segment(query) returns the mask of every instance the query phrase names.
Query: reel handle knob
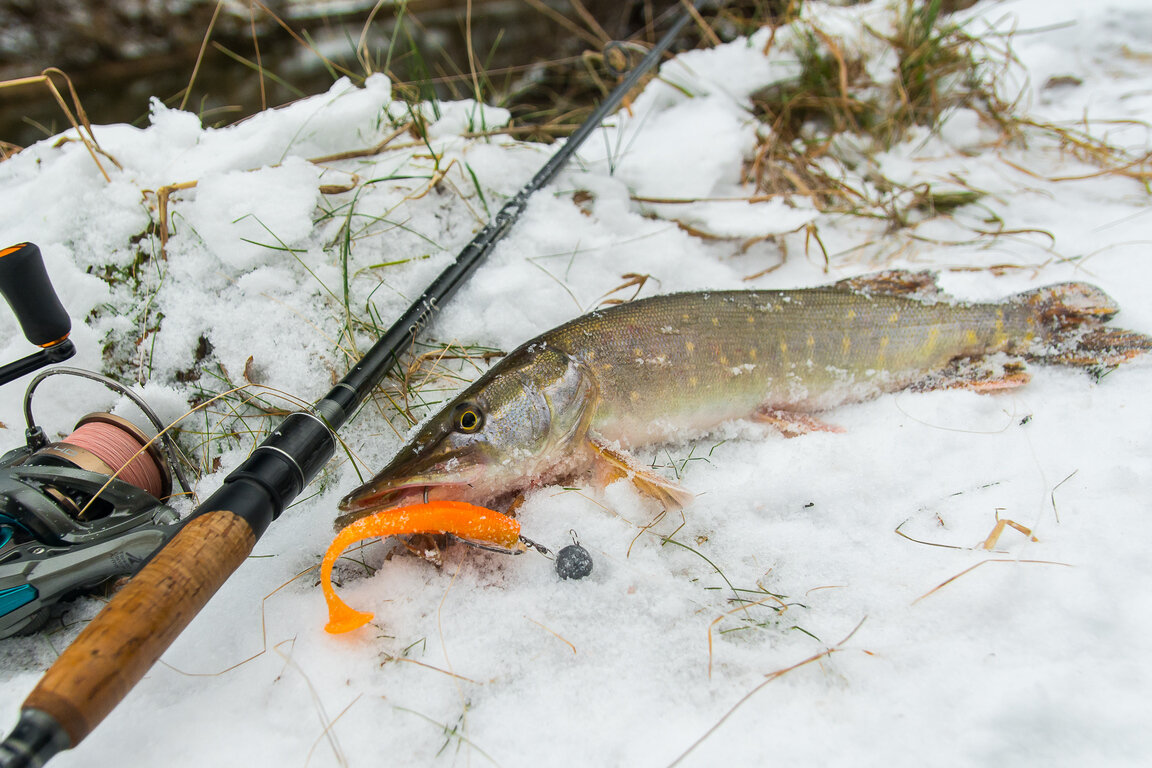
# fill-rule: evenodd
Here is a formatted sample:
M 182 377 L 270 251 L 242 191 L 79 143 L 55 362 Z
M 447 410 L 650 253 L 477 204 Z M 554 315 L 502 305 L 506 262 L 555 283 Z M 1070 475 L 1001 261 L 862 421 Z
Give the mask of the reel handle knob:
M 71 320 L 59 299 L 48 277 L 39 248 L 33 243 L 25 242 L 3 249 L 0 253 L 0 289 L 19 321 L 26 338 L 39 347 L 51 347 L 65 340 L 71 331 Z

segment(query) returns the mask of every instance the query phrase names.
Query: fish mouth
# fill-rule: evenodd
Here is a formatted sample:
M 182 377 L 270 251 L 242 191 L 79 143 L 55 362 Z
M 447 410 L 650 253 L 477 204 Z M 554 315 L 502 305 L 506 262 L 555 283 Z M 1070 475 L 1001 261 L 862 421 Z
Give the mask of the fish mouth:
M 334 528 L 340 529 L 362 518 L 380 511 L 413 504 L 444 500 L 461 501 L 471 501 L 474 497 L 471 486 L 465 483 L 435 483 L 421 482 L 380 488 L 370 483 L 360 487 L 345 496 L 337 506 L 343 513 L 334 520 Z

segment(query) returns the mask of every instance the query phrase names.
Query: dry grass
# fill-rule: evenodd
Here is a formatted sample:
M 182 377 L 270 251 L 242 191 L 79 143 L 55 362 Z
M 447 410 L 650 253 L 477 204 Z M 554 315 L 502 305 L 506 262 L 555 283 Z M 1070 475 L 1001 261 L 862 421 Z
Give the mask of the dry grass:
M 869 158 L 900 143 L 917 129 L 937 130 L 959 108 L 974 110 L 984 124 L 996 127 L 1001 135 L 993 150 L 1038 141 L 1053 142 L 1077 158 L 1100 169 L 1092 174 L 1048 180 L 1080 179 L 1100 175 L 1117 175 L 1148 183 L 1152 163 L 1149 154 L 1133 156 L 1081 129 L 1037 121 L 1024 113 L 1019 96 L 1008 100 L 1002 95 L 1016 64 L 1009 37 L 991 33 L 977 34 L 942 12 L 940 0 L 924 3 L 907 0 L 898 9 L 890 31 L 865 30 L 895 64 L 888 80 L 876 81 L 867 64 L 879 55 L 828 34 L 810 19 L 783 17 L 769 44 L 768 55 L 794 58 L 800 72 L 795 78 L 768 86 L 752 96 L 755 113 L 764 125 L 762 140 L 745 173 L 758 194 L 808 198 L 819 210 L 886 219 L 894 231 L 982 200 L 986 193 L 976 188 L 937 190 L 927 185 L 911 188 L 883 177 Z M 788 51 L 778 50 L 780 40 L 793 41 Z M 1000 154 L 1004 162 L 1026 173 L 1031 173 Z
M 877 240 L 836 254 L 828 249 L 821 219 L 776 237 L 780 260 L 749 276 L 758 277 L 784 263 L 789 245 L 829 268 L 835 259 L 869 258 L 880 262 L 907 254 L 917 243 L 978 245 L 1001 238 L 1047 236 L 1005 228 L 989 206 L 981 226 L 971 229 L 969 239 L 946 242 L 918 233 L 920 225 L 970 206 L 991 205 L 987 193 L 957 177 L 949 185 L 900 183 L 882 176 L 874 156 L 918 133 L 935 130 L 958 109 L 971 109 L 998 131 L 997 150 L 1043 141 L 1097 169 L 1088 173 L 1056 177 L 1035 173 L 999 152 L 1004 163 L 1046 182 L 1115 175 L 1148 185 L 1152 171 L 1150 155 L 1133 156 L 1093 136 L 1085 127 L 1048 125 L 1025 114 L 1017 100 L 1005 99 L 1001 83 L 1016 65 L 1008 37 L 974 33 L 945 13 L 940 0 L 901 3 L 885 29 L 863 29 L 863 38 L 886 51 L 895 65 L 885 81 L 870 70 L 872 52 L 830 33 L 805 12 L 801 0 L 740 0 L 708 10 L 689 27 L 677 49 L 711 45 L 768 28 L 767 56 L 794 59 L 798 75 L 755 92 L 751 107 L 762 126 L 761 140 L 745 166 L 749 203 L 781 198 L 809 204 L 821 212 L 877 221 Z M 345 226 L 327 248 L 344 267 L 343 286 L 325 286 L 343 320 L 340 335 L 332 340 L 337 358 L 353 361 L 359 358 L 358 341 L 377 335 L 390 324 L 371 308 L 350 305 L 351 249 L 392 226 L 391 210 L 369 216 L 357 209 L 358 194 L 372 182 L 347 169 L 347 162 L 426 147 L 431 170 L 404 200 L 417 200 L 435 190 L 457 195 L 478 223 L 486 220 L 489 206 L 474 175 L 459 160 L 440 158 L 428 143 L 426 127 L 442 97 L 470 97 L 511 109 L 513 120 L 501 128 L 479 125 L 466 139 L 504 134 L 547 142 L 571 132 L 656 36 L 665 15 L 679 10 L 678 2 L 634 3 L 643 21 L 635 35 L 616 41 L 618 30 L 576 0 L 563 12 L 535 0 L 526 2 L 567 38 L 550 61 L 490 67 L 492 52 L 469 47 L 463 58 L 429 48 L 423 23 L 405 4 L 387 12 L 393 25 L 388 53 L 371 49 L 369 29 L 386 11 L 374 7 L 342 62 L 322 54 L 306 30 L 263 9 L 309 55 L 317 57 L 332 74 L 360 80 L 383 71 L 395 80 L 394 92 L 414 106 L 375 146 L 355 148 L 311 160 L 347 176 L 345 183 L 323 185 L 326 208 L 316 222 L 342 217 Z M 146 378 L 148 337 L 160 329 L 145 299 L 162 279 L 174 211 L 197 180 L 175 179 L 145 196 L 154 221 L 141 236 L 140 263 L 106 270 L 108 284 L 138 293 L 145 310 L 137 334 L 108 340 L 105 363 L 130 378 Z M 452 342 L 414 350 L 374 401 L 398 434 L 498 356 L 500 351 Z M 115 163 L 98 145 L 75 90 L 63 72 L 47 70 L 39 76 L 0 84 L 4 87 L 42 87 L 49 91 L 106 179 Z M 280 406 L 239 399 L 220 419 L 232 425 L 203 441 L 235 441 L 242 432 L 258 437 Z M 203 399 L 237 385 L 213 360 L 210 351 L 187 371 Z M 650 276 L 628 273 L 599 302 L 607 304 L 630 300 Z M 252 31 L 253 60 L 242 57 L 262 90 L 277 76 L 262 63 L 260 41 Z M 210 22 L 182 98 L 187 101 L 197 80 L 200 61 L 216 46 Z M 633 198 L 639 205 L 687 203 L 695 201 Z M 735 244 L 741 252 L 769 238 L 749 238 Z M 718 236 L 684 224 L 689 233 L 709 240 Z M 142 280 L 140 267 L 149 261 L 157 274 Z M 1026 269 L 1036 265 L 1002 264 L 992 269 Z M 4 158 L 19 148 L 0 146 Z M 428 101 L 431 116 L 415 105 Z M 461 21 L 472 29 L 472 13 Z M 373 265 L 374 274 L 391 265 Z
M 106 181 L 111 179 L 100 158 L 103 157 L 115 167 L 121 169 L 119 162 L 100 147 L 93 134 L 90 122 L 74 86 L 67 74 L 56 68 L 47 68 L 39 75 L 0 82 L 0 89 L 42 85 L 47 89 L 75 131 Z M 4 142 L 0 159 L 6 160 L 21 150 L 15 145 Z M 71 109 L 53 78 L 62 80 L 71 98 L 72 104 Z

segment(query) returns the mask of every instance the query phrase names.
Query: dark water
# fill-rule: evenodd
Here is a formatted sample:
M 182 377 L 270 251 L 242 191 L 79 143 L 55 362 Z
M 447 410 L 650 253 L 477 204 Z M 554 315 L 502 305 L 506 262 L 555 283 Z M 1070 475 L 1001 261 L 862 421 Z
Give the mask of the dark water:
M 43 67 L 57 63 L 70 75 L 87 116 L 95 124 L 126 122 L 146 126 L 150 96 L 199 114 L 206 125 L 225 125 L 258 111 L 326 90 L 345 67 L 355 79 L 364 77 L 368 68 L 355 54 L 363 33 L 370 69 L 389 72 L 395 80 L 414 83 L 410 91 L 424 97 L 459 98 L 471 95 L 463 2 L 411 2 L 420 15 L 396 15 L 385 9 L 367 26 L 367 12 L 289 20 L 294 36 L 269 19 L 260 27 L 257 45 L 245 23 L 216 24 L 190 91 L 185 99 L 207 25 L 203 12 L 179 28 L 180 37 L 164 44 L 126 27 L 124 36 L 140 35 L 121 50 L 100 52 L 110 44 L 105 40 L 70 47 L 67 40 L 44 38 L 43 57 L 7 55 L 1 70 L 6 78 L 38 74 Z M 486 100 L 498 102 L 534 89 L 545 100 L 571 86 L 570 79 L 586 75 L 580 53 L 595 48 L 595 35 L 577 21 L 567 27 L 521 0 L 475 0 L 471 30 L 474 55 L 489 78 L 482 84 Z M 0 88 L 0 141 L 23 147 L 69 128 L 68 120 L 44 84 Z M 675 3 L 585 1 L 611 36 L 623 36 L 659 15 L 659 9 Z M 125 49 L 156 48 L 145 56 L 125 56 Z M 574 16 L 570 4 L 553 3 L 567 17 Z M 256 71 L 257 46 L 265 77 Z M 71 103 L 63 79 L 54 80 Z M 521 114 L 535 108 L 521 98 Z M 532 68 L 532 62 L 552 62 L 551 66 Z M 66 13 L 48 3 L 45 12 Z M 584 35 L 574 33 L 571 27 L 584 27 Z M 38 34 L 44 34 L 45 24 L 37 25 Z

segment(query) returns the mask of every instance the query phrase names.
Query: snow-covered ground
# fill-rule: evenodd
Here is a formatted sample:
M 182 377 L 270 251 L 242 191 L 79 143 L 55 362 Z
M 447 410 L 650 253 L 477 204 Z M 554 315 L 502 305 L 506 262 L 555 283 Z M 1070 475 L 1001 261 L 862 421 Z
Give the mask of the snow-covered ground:
M 454 546 L 440 568 L 374 543 L 362 551 L 367 570 L 341 564 L 342 597 L 377 616 L 367 629 L 331 637 L 314 567 L 330 541 L 337 500 L 360 481 L 344 453 L 263 538 L 254 553 L 134 691 L 80 747 L 55 758 L 54 765 L 624 765 L 897 765 L 1138 765 L 1152 749 L 1152 617 L 1149 494 L 1152 483 L 1152 364 L 1140 360 L 1097 381 L 1073 369 L 1033 368 L 1029 386 L 990 397 L 959 390 L 887 396 L 826 415 L 846 431 L 789 439 L 745 423 L 643 455 L 699 495 L 695 503 L 642 533 L 657 511 L 627 485 L 535 492 L 517 514 L 529 538 L 562 547 L 574 531 L 596 560 L 590 578 L 564 582 L 538 553 L 513 558 Z M 381 76 L 359 89 L 340 81 L 329 92 L 222 130 L 203 129 L 195 115 L 154 106 L 151 127 L 97 126 L 109 183 L 80 143 L 42 142 L 0 165 L 0 244 L 36 241 L 74 325 L 75 364 L 132 380 L 168 421 L 180 417 L 198 395 L 245 383 L 270 406 L 289 409 L 321 397 L 372 339 L 341 337 L 348 313 L 387 326 L 553 150 L 541 145 L 460 135 L 501 125 L 506 114 L 467 102 L 428 106 L 429 144 L 402 136 L 380 155 L 315 163 L 311 159 L 373 146 L 409 116 Z M 757 143 L 748 94 L 794 71 L 782 42 L 765 58 L 766 29 L 750 40 L 683 55 L 584 148 L 440 315 L 428 338 L 505 350 L 596 305 L 631 273 L 652 275 L 641 295 L 678 290 L 816 285 L 886 266 L 940 269 L 942 286 L 959 298 L 986 299 L 1073 278 L 1099 285 L 1124 308 L 1115 324 L 1152 334 L 1152 206 L 1139 181 L 1082 162 L 1037 132 L 1026 143 L 998 144 L 999 133 L 962 109 L 935 135 L 921 131 L 876 159 L 889 180 L 985 191 L 979 202 L 910 230 L 888 231 L 887 222 L 817 212 L 804 197 L 749 203 L 743 173 Z M 1015 29 L 1013 77 L 1028 115 L 1071 124 L 1142 155 L 1152 143 L 1152 8 L 1143 0 L 1024 0 L 977 5 L 970 29 Z M 0 728 L 15 723 L 21 700 L 100 601 L 79 599 L 53 631 L 0 641 Z M 249 434 L 224 440 L 223 431 L 267 428 L 275 417 L 240 420 L 191 415 L 183 440 L 213 472 L 195 487 L 203 499 L 254 445 Z M 35 411 L 50 433 L 66 433 L 82 414 L 119 405 L 104 389 L 55 377 L 40 388 Z M 341 435 L 369 474 L 400 446 L 405 427 L 369 405 Z M 887 18 L 876 6 L 842 10 L 806 2 L 807 13 L 848 44 L 875 45 L 856 20 Z M 21 384 L 0 390 L 0 446 L 22 442 Z M 0 311 L 0 361 L 30 352 L 10 313 Z M 196 181 L 171 195 L 165 254 L 154 231 L 159 187 Z M 979 548 L 1000 517 L 1031 529 L 1034 539 L 1008 527 L 993 552 Z M 425 388 L 425 399 L 443 399 L 459 381 Z

